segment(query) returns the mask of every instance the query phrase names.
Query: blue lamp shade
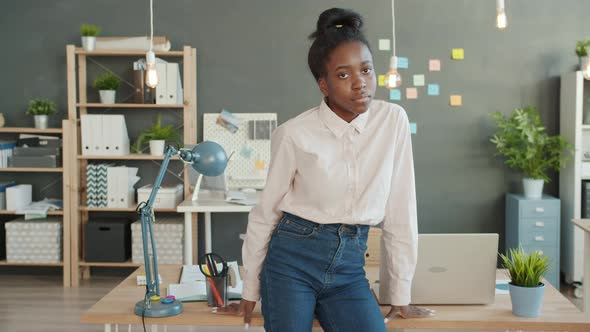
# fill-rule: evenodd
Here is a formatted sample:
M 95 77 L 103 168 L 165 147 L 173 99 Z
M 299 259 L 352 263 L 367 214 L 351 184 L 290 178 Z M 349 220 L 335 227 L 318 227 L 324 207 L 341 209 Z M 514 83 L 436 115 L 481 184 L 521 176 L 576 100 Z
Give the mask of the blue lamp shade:
M 227 165 L 227 155 L 222 146 L 217 143 L 210 141 L 204 141 L 195 146 L 192 151 L 193 155 L 193 168 L 198 172 L 206 176 L 219 176 L 223 173 Z

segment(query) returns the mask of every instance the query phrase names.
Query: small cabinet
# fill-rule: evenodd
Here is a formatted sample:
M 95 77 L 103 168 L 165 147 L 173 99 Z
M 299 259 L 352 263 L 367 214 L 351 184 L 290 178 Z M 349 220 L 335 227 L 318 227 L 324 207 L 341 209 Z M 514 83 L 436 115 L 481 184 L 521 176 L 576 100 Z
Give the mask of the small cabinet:
M 560 251 L 560 199 L 546 195 L 538 199 L 531 199 L 527 198 L 522 195 L 512 194 L 507 194 L 506 199 L 506 228 L 505 245 L 506 249 L 522 246 L 525 251 L 529 252 L 537 250 L 544 255 L 549 256 L 551 264 L 551 268 L 545 277 L 555 288 L 559 289 Z

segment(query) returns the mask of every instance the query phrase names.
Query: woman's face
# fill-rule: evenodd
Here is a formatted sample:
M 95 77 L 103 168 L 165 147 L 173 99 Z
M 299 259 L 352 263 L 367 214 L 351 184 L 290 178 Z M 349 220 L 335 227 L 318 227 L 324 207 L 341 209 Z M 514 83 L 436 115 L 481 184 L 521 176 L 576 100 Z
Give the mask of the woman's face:
M 328 104 L 335 113 L 348 122 L 352 121 L 358 115 L 367 111 L 375 93 L 376 85 L 376 79 L 373 66 L 372 55 L 369 49 L 364 43 L 357 41 L 344 43 L 335 48 L 330 55 L 330 59 L 326 64 L 326 75 L 318 80 L 318 83 L 321 91 L 328 100 Z

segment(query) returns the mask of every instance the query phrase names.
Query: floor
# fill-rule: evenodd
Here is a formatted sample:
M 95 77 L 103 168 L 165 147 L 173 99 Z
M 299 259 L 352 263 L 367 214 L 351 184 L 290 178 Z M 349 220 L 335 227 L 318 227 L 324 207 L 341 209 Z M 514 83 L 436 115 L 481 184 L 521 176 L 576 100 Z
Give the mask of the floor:
M 79 323 L 80 316 L 97 301 L 117 284 L 123 280 L 125 276 L 101 275 L 95 275 L 92 279 L 83 281 L 80 288 L 62 288 L 60 276 L 0 275 L 0 327 L 0 331 L 25 332 L 35 331 L 52 332 L 77 332 L 82 331 L 95 332 L 104 331 L 103 326 L 93 325 L 87 325 Z M 157 331 L 174 332 L 209 332 L 244 331 L 240 328 L 227 329 L 214 327 L 210 328 L 180 327 L 169 326 L 165 330 L 162 326 Z M 561 292 L 580 308 L 582 304 L 580 299 L 573 298 L 573 289 L 563 284 Z M 142 326 L 133 326 L 130 331 L 143 331 Z M 119 331 L 128 331 L 128 326 L 119 326 Z M 265 331 L 261 328 L 252 328 L 248 331 Z M 148 327 L 147 331 L 153 331 Z M 427 332 L 425 329 L 420 332 Z

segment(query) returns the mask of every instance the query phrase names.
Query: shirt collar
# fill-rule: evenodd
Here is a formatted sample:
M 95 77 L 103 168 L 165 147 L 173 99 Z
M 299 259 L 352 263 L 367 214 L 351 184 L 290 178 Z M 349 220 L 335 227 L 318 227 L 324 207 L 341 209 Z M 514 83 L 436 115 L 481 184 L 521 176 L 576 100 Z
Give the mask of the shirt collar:
M 336 137 L 341 138 L 346 131 L 351 126 L 355 128 L 361 134 L 366 126 L 369 113 L 371 107 L 365 112 L 357 116 L 354 120 L 349 123 L 344 120 L 331 110 L 327 104 L 324 99 L 321 102 L 319 110 L 319 116 L 322 121 Z

